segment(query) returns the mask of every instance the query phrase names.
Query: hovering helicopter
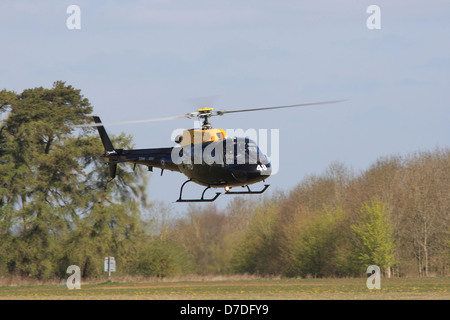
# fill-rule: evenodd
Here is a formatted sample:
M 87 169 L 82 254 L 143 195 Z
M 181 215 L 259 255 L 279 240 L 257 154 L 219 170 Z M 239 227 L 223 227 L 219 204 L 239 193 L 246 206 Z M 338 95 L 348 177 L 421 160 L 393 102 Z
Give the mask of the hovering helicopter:
M 156 167 L 161 169 L 161 176 L 165 169 L 182 173 L 189 179 L 182 184 L 177 202 L 210 202 L 216 200 L 221 193 L 217 192 L 212 198 L 205 198 L 205 192 L 211 188 L 224 188 L 226 194 L 261 194 L 270 186 L 266 183 L 261 190 L 256 191 L 250 190 L 250 185 L 266 180 L 272 174 L 272 167 L 266 155 L 264 155 L 254 141 L 245 137 L 227 137 L 225 130 L 212 128 L 209 118 L 213 116 L 221 116 L 225 114 L 316 105 L 336 103 L 346 100 L 329 101 L 282 106 L 235 110 L 223 110 L 215 111 L 211 108 L 206 107 L 190 113 L 172 117 L 110 123 L 111 124 L 119 124 L 160 121 L 184 118 L 190 119 L 197 118 L 202 122 L 201 128 L 184 130 L 182 134 L 175 138 L 176 147 L 143 149 L 132 149 L 128 150 L 116 149 L 109 138 L 99 116 L 93 116 L 94 124 L 84 125 L 97 127 L 105 152 L 102 156 L 106 158 L 109 169 L 109 182 L 116 177 L 117 164 L 124 163 L 147 166 L 150 172 Z M 193 182 L 205 187 L 200 198 L 196 199 L 183 199 L 182 195 L 184 186 L 189 182 Z M 230 191 L 234 187 L 242 187 L 248 189 L 243 191 Z

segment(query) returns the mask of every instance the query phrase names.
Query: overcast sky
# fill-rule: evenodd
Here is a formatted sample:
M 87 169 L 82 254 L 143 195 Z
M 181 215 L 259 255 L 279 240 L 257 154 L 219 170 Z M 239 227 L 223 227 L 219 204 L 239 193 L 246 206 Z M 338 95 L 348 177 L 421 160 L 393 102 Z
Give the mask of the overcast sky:
M 207 103 L 218 109 L 230 109 L 276 106 L 328 100 L 349 99 L 343 103 L 294 109 L 233 114 L 211 119 L 214 127 L 229 129 L 280 129 L 280 171 L 266 181 L 271 184 L 270 190 L 288 190 L 298 184 L 306 175 L 323 173 L 332 162 L 339 161 L 357 171 L 366 169 L 380 157 L 450 147 L 450 110 L 449 106 L 450 72 L 450 1 L 306 1 L 292 0 L 270 1 L 207 0 L 171 1 L 17 1 L 1 0 L 0 5 L 0 88 L 20 92 L 24 89 L 40 86 L 51 87 L 54 81 L 62 80 L 82 90 L 104 122 L 165 117 L 195 111 L 199 106 L 192 102 Z M 166 122 L 106 127 L 109 133 L 118 134 L 123 131 L 134 136 L 135 148 L 166 147 L 174 145 L 170 140 L 173 129 L 193 127 L 192 119 Z M 180 186 L 187 179 L 181 174 L 167 172 L 161 177 L 156 169 L 150 180 L 149 195 L 151 199 L 169 203 L 177 199 Z M 365 11 L 374 3 L 381 9 L 381 29 L 368 29 L 365 21 L 372 15 Z M 71 16 L 65 11 L 73 3 L 81 9 L 80 29 L 69 30 L 65 21 Z M 231 196 L 221 196 L 216 202 L 225 206 Z M 174 209 L 183 211 L 187 204 L 175 204 Z M 203 188 L 192 185 L 199 195 Z

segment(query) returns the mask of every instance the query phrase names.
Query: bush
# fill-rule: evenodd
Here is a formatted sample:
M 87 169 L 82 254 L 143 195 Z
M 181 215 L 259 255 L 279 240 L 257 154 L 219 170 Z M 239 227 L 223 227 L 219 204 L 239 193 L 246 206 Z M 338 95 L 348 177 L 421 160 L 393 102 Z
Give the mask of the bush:
M 305 276 L 321 277 L 339 275 L 343 273 L 339 262 L 341 258 L 339 249 L 345 234 L 342 223 L 346 215 L 341 208 L 331 210 L 324 209 L 317 213 L 315 217 L 311 219 L 310 223 L 297 230 L 298 234 L 297 240 L 293 242 L 289 249 L 290 253 L 290 260 L 285 271 L 285 275 L 307 277 Z
M 141 249 L 132 268 L 132 272 L 139 275 L 150 277 L 154 277 L 163 278 L 188 273 L 190 270 L 190 265 L 185 257 L 184 253 L 181 248 L 180 248 L 174 244 L 167 241 L 155 240 L 151 240 L 146 246 Z

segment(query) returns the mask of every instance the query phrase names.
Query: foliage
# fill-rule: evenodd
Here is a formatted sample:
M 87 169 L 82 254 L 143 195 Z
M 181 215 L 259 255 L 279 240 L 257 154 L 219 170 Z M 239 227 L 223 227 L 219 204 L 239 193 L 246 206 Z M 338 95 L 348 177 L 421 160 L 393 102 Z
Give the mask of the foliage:
M 179 219 L 172 229 L 177 241 L 189 252 L 191 259 L 201 272 L 224 273 L 246 273 L 262 275 L 283 275 L 294 277 L 362 276 L 369 265 L 377 265 L 383 270 L 390 267 L 394 276 L 411 275 L 425 276 L 434 273 L 448 276 L 450 263 L 450 244 L 448 240 L 450 216 L 450 150 L 436 150 L 432 153 L 427 152 L 399 157 L 380 158 L 367 170 L 357 175 L 339 163 L 332 163 L 324 174 L 307 177 L 285 195 L 275 195 L 270 199 L 246 198 L 235 198 L 228 207 L 220 212 L 215 206 L 197 208 L 185 218 Z M 207 255 L 214 246 L 215 255 Z M 213 267 L 219 263 L 223 268 Z
M 340 274 L 338 259 L 339 247 L 342 242 L 343 229 L 342 225 L 345 215 L 341 207 L 331 210 L 325 208 L 320 211 L 311 219 L 307 225 L 298 230 L 298 239 L 292 243 L 290 250 L 291 259 L 289 261 L 288 267 L 285 272 L 287 276 L 299 276 L 303 277 L 310 276 L 316 277 L 335 276 Z
M 134 273 L 149 277 L 155 277 L 162 278 L 187 273 L 191 270 L 184 252 L 182 248 L 167 241 L 161 240 L 152 240 L 140 249 L 136 259 L 131 270 Z
M 414 276 L 445 275 L 450 274 L 450 149 L 379 158 L 371 167 L 357 174 L 336 161 L 323 174 L 306 177 L 294 188 L 265 197 L 235 197 L 224 210 L 213 206 L 190 206 L 176 218 L 172 207 L 148 202 L 147 195 L 148 174 L 138 167 L 135 173 L 128 165 L 119 165 L 116 179 L 108 183 L 108 170 L 100 156 L 104 151 L 95 129 L 73 126 L 88 122 L 93 108 L 80 90 L 57 80 L 50 89 L 40 87 L 25 90 L 21 93 L 4 90 L 0 91 L 0 197 L 0 276 L 15 275 L 40 279 L 67 277 L 66 270 L 69 265 L 78 265 L 82 271 L 82 278 L 102 276 L 104 256 L 114 256 L 117 262 L 117 273 L 164 277 L 187 273 L 212 274 L 247 273 L 261 275 L 280 275 L 292 277 L 332 277 L 362 275 L 368 266 L 374 264 L 382 269 L 390 267 L 395 276 L 410 275 Z M 123 134 L 111 137 L 116 148 L 132 148 L 132 137 Z
M 232 271 L 239 273 L 266 274 L 271 274 L 275 272 L 274 250 L 275 236 L 275 227 L 277 216 L 277 204 L 272 202 L 265 202 L 263 206 L 256 207 L 249 223 L 248 229 L 241 235 L 240 239 L 236 245 L 231 261 Z
M 395 264 L 394 251 L 395 247 L 392 235 L 392 229 L 385 203 L 373 199 L 368 202 L 363 203 L 361 209 L 358 213 L 358 219 L 355 224 L 350 226 L 356 238 L 355 252 L 356 258 L 359 262 L 361 266 L 377 265 L 383 270 Z
M 140 221 L 140 207 L 146 207 L 146 179 L 140 170 L 135 174 L 126 168 L 119 168 L 118 178 L 106 186 L 108 175 L 102 160 L 98 156 L 102 154 L 103 148 L 94 128 L 75 128 L 74 125 L 86 123 L 92 110 L 89 101 L 81 95 L 80 91 L 62 82 L 55 82 L 51 89 L 40 88 L 28 89 L 19 94 L 4 90 L 0 94 L 1 111 L 6 112 L 6 117 L 1 126 L 0 189 L 1 217 L 0 230 L 2 238 L 0 249 L 0 272 L 44 279 L 56 276 L 65 276 L 66 268 L 73 264 L 81 266 L 84 278 L 101 274 L 104 256 L 116 255 L 116 262 L 129 266 L 130 256 L 139 244 L 139 237 L 142 233 Z M 123 135 L 111 138 L 118 148 L 132 148 L 131 138 Z

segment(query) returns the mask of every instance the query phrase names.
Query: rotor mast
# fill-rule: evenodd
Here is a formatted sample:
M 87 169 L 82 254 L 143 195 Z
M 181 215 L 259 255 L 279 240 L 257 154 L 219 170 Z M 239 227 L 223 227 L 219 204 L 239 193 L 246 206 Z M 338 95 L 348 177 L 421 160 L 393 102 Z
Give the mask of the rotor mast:
M 212 112 L 213 108 L 208 108 L 206 107 L 204 108 L 196 110 L 198 111 L 198 115 L 197 116 L 198 118 L 203 120 L 202 129 L 205 130 L 211 129 L 212 127 L 211 123 L 209 122 L 209 118 L 213 115 Z

